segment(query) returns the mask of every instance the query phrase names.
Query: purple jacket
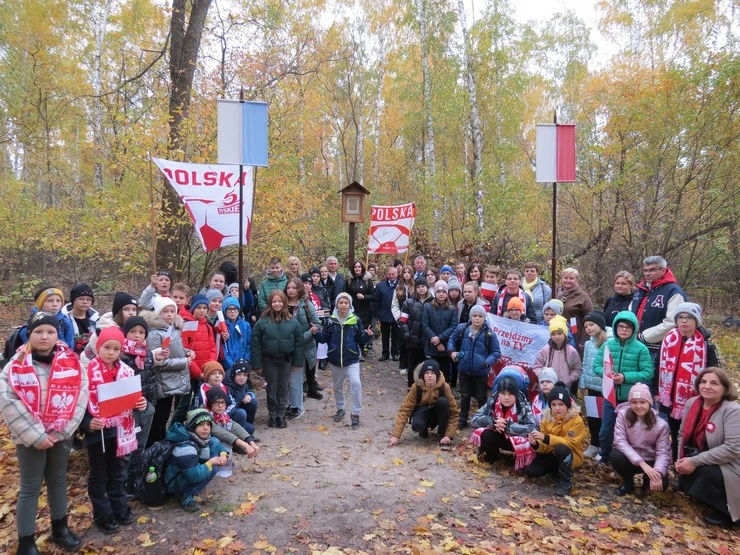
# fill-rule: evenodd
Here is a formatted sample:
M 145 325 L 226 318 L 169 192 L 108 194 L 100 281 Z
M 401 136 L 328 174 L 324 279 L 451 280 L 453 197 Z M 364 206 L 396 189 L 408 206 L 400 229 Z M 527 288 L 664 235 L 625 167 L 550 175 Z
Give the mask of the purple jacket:
M 645 428 L 643 421 L 639 420 L 630 428 L 625 415 L 629 407 L 629 403 L 623 403 L 617 406 L 617 413 L 614 431 L 614 447 L 626 456 L 632 464 L 637 465 L 644 461 L 648 462 L 654 461 L 653 468 L 663 476 L 667 475 L 672 456 L 668 424 L 652 409 L 656 419 L 656 423 L 650 431 Z

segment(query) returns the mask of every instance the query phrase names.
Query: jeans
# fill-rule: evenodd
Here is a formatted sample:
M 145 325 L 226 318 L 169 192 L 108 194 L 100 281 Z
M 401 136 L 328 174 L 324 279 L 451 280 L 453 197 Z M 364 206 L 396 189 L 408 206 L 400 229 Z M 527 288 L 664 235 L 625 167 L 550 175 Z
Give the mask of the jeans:
M 475 397 L 479 408 L 483 406 L 486 401 L 487 379 L 486 375 L 480 376 L 472 375 L 461 371 L 459 375 L 460 391 L 460 415 L 459 419 L 461 423 L 467 423 L 469 414 L 471 397 Z
M 117 516 L 121 516 L 127 513 L 129 509 L 124 486 L 130 460 L 130 456 L 116 457 L 117 442 L 115 437 L 105 439 L 105 453 L 103 453 L 103 441 L 92 443 L 87 446 L 89 467 L 88 484 L 88 494 L 93 506 L 93 515 L 94 521 L 99 523 L 106 522 Z
M 231 419 L 238 424 L 243 427 L 245 427 L 247 420 L 247 416 L 246 412 L 243 408 L 239 407 L 234 407 L 232 411 L 228 413 Z
M 342 367 L 339 367 L 329 363 L 332 374 L 334 394 L 337 410 L 344 410 L 345 405 L 344 384 L 345 379 L 349 380 L 351 400 L 351 415 L 359 415 L 361 411 L 362 399 L 362 387 L 360 377 L 360 367 L 359 362 Z
M 279 417 L 284 418 L 289 399 L 291 372 L 291 361 L 283 358 L 272 358 L 265 356 L 263 359 L 263 376 L 267 383 L 266 391 L 267 395 L 267 405 L 269 416 L 272 418 Z
M 390 353 L 394 356 L 399 356 L 399 333 L 398 324 L 395 322 L 381 322 L 381 331 L 382 355 L 387 357 Z M 390 351 L 389 348 L 389 342 L 390 344 Z
M 413 410 L 411 418 L 411 426 L 413 431 L 418 433 L 424 430 L 438 428 L 438 434 L 440 438 L 446 435 L 446 433 L 449 417 L 449 402 L 446 397 L 440 396 L 433 405 L 419 405 Z
M 301 411 L 303 411 L 303 385 L 305 373 L 303 366 L 297 369 L 292 368 L 290 376 L 290 389 L 288 405 Z
M 20 491 L 18 495 L 16 509 L 16 525 L 19 536 L 28 536 L 34 534 L 38 508 L 38 502 L 41 492 L 42 481 L 45 479 L 51 519 L 57 520 L 67 516 L 67 466 L 72 444 L 72 439 L 55 443 L 53 447 L 43 450 L 16 444 L 16 452 L 18 460 L 18 469 L 20 480 Z
M 219 472 L 222 467 L 214 466 L 211 471 L 208 477 L 202 481 L 196 483 L 190 484 L 180 493 L 182 497 L 182 501 L 185 501 L 187 498 L 196 496 L 203 490 L 218 472 Z
M 602 423 L 599 433 L 600 453 L 603 461 L 608 461 L 613 447 L 613 440 L 616 417 L 615 407 L 609 401 L 605 399 L 603 405 Z

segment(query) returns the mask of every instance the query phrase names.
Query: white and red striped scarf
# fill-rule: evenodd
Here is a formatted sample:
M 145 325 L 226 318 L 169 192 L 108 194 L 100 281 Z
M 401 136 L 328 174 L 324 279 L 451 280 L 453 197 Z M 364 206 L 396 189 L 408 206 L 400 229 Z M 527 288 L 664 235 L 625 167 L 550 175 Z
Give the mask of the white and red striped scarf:
M 659 402 L 666 407 L 671 407 L 670 417 L 678 420 L 682 418 L 685 405 L 690 398 L 696 395 L 694 387 L 695 378 L 706 367 L 706 342 L 701 332 L 697 329 L 692 336 L 682 343 L 680 331 L 674 328 L 665 336 L 661 347 L 659 371 Z M 676 381 L 674 394 L 673 382 Z
M 129 339 L 125 339 L 122 348 L 122 352 L 135 357 L 135 363 L 138 370 L 143 371 L 147 354 L 147 346 L 145 342 L 136 341 Z
M 498 290 L 498 286 L 494 284 L 491 284 L 484 282 L 480 286 L 480 295 L 482 298 L 490 303 L 492 303 Z
M 510 440 L 514 448 L 515 456 L 515 469 L 520 470 L 531 464 L 536 455 L 526 437 L 508 435 L 504 434 L 507 439 Z M 508 421 L 513 422 L 518 422 L 518 416 L 516 403 L 506 412 L 497 395 L 492 412 L 492 422 L 499 418 L 503 418 Z M 469 441 L 475 445 L 480 447 L 481 443 L 480 437 L 483 431 L 491 428 L 478 428 L 472 434 Z
M 119 360 L 112 369 L 97 356 L 88 364 L 89 395 L 88 410 L 93 417 L 100 418 L 98 395 L 98 385 L 133 377 L 135 374 L 134 370 Z M 117 444 L 116 457 L 123 457 L 135 451 L 138 445 L 135 430 L 135 423 L 132 410 L 128 410 L 115 417 L 103 418 L 105 428 L 116 426 L 117 438 Z
M 541 422 L 544 409 L 547 408 L 547 403 L 546 399 L 543 399 L 541 394 L 537 393 L 532 401 L 531 405 L 533 413 L 534 419 L 538 426 Z
M 37 374 L 33 366 L 30 346 L 19 350 L 19 354 L 13 359 L 8 375 L 8 381 L 10 386 L 36 420 L 42 423 L 46 432 L 62 432 L 73 418 L 82 383 L 82 372 L 79 359 L 62 341 L 56 343 L 56 351 L 49 370 L 45 407 L 41 408 L 41 385 Z
M 497 316 L 503 317 L 506 308 L 504 305 L 504 300 L 507 294 L 507 288 L 500 289 L 500 295 L 498 300 L 497 309 Z M 526 314 L 526 310 L 527 302 L 526 295 L 523 289 L 518 288 L 518 297 L 522 302 L 525 308 L 524 314 Z

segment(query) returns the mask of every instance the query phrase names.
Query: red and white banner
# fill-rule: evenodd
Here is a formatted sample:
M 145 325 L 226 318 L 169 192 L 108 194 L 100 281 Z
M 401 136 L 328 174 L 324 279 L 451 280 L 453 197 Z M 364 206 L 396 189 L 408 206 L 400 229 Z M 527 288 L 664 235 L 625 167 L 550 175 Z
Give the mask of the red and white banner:
M 239 243 L 239 166 L 198 164 L 175 162 L 157 158 L 151 158 L 180 197 L 193 223 L 197 234 L 205 251 L 209 252 L 225 246 Z M 243 166 L 243 194 L 244 244 L 248 243 L 250 235 L 252 212 L 253 171 L 251 167 Z
M 540 183 L 571 182 L 577 181 L 576 174 L 576 128 L 574 124 L 537 124 L 536 133 L 536 182 Z
M 604 348 L 603 363 L 603 368 L 602 391 L 603 397 L 611 403 L 614 408 L 617 404 L 616 393 L 613 377 L 614 374 L 613 369 L 613 361 L 609 347 L 605 344 Z
M 368 252 L 379 254 L 396 254 L 408 251 L 410 235 L 416 216 L 416 207 L 413 202 L 404 205 L 392 206 L 372 206 L 370 227 L 368 233 L 369 239 Z
M 501 356 L 493 368 L 494 376 L 505 366 L 511 364 L 520 366 L 527 371 L 530 378 L 530 386 L 531 390 L 539 381 L 532 369 L 538 353 L 548 342 L 550 338 L 549 327 L 500 317 L 490 313 L 486 317 L 486 321 L 496 334 L 501 348 Z
M 141 381 L 140 375 L 136 375 L 125 379 L 99 385 L 97 390 L 98 392 L 99 412 L 101 418 L 108 418 L 121 415 L 123 412 L 134 409 L 135 405 L 142 396 Z

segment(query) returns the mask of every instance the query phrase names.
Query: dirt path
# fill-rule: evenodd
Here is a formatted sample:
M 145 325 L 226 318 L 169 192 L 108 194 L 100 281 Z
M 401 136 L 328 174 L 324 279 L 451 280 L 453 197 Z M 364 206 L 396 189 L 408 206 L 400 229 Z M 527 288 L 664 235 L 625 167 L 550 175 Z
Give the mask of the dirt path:
M 427 551 L 466 553 L 562 552 L 579 553 L 695 552 L 732 553 L 740 535 L 701 525 L 700 511 L 675 492 L 640 498 L 614 496 L 615 480 L 590 465 L 579 472 L 572 498 L 553 498 L 551 480 L 527 481 L 503 461 L 493 466 L 477 463 L 473 449 L 459 437 L 453 451 L 440 451 L 434 433 L 429 440 L 421 440 L 407 427 L 398 447 L 386 447 L 397 409 L 406 393 L 406 377 L 398 374 L 397 363 L 371 361 L 363 365 L 363 409 L 360 430 L 351 431 L 348 416 L 339 425 L 331 420 L 335 410 L 328 370 L 318 377 L 326 388 L 324 401 L 306 399 L 306 414 L 283 430 L 267 428 L 263 389 L 259 394 L 261 405 L 257 419 L 257 434 L 264 449 L 255 463 L 238 457 L 232 478 L 216 478 L 205 491 L 202 515 L 186 513 L 173 504 L 157 509 L 134 506 L 140 521 L 113 537 L 105 537 L 92 526 L 85 491 L 85 457 L 76 453 L 70 470 L 72 519 L 77 530 L 85 530 L 86 552 L 146 553 L 417 553 Z M 4 439 L 0 460 L 7 473 L 0 490 L 0 524 L 0 551 L 7 552 L 15 537 L 11 524 L 16 475 L 10 444 Z M 46 527 L 46 517 L 38 519 L 42 529 Z

